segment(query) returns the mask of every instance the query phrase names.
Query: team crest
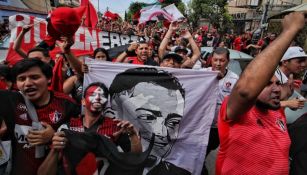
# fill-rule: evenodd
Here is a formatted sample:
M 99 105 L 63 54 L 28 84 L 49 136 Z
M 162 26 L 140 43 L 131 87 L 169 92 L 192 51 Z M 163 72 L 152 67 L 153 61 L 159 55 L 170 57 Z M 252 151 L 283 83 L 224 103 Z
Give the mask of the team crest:
M 49 119 L 50 119 L 52 123 L 56 123 L 60 121 L 62 117 L 62 114 L 57 111 L 56 111 L 53 113 L 49 114 Z
M 281 119 L 277 119 L 276 122 L 276 123 L 279 127 L 281 131 L 286 132 L 286 128 L 284 123 Z

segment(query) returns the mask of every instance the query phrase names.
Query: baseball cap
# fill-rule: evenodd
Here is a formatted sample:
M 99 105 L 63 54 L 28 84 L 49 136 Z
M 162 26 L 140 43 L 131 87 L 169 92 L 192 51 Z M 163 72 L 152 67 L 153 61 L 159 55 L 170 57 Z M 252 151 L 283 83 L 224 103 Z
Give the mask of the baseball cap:
M 291 60 L 289 59 L 298 58 L 307 58 L 307 56 L 303 49 L 301 47 L 295 46 L 291 46 L 293 47 L 289 47 L 283 56 L 281 60 L 282 61 Z
M 162 60 L 170 58 L 173 58 L 174 60 L 175 61 L 180 64 L 181 64 L 183 59 L 180 55 L 173 52 L 168 52 L 170 53 L 165 54 L 163 58 L 162 59 Z
M 73 36 L 80 26 L 82 17 L 85 11 L 85 7 L 83 6 L 81 7 L 74 8 L 66 7 L 60 7 L 53 10 L 49 15 L 48 24 L 47 26 L 48 34 L 53 37 L 57 38 L 62 35 L 65 36 Z
M 175 48 L 174 52 L 176 53 L 181 51 L 185 52 L 186 55 L 188 52 L 188 51 L 185 47 L 179 46 Z

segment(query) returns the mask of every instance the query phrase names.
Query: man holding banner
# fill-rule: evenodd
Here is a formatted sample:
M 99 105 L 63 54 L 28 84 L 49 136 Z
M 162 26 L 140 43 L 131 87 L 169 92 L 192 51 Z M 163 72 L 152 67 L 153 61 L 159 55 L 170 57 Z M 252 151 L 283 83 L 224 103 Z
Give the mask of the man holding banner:
M 108 137 L 113 142 L 120 146 L 125 152 L 129 152 L 129 151 L 137 153 L 142 151 L 142 146 L 140 142 L 137 130 L 130 122 L 122 120 L 114 119 L 114 120 L 103 114 L 108 101 L 109 92 L 106 86 L 103 83 L 95 82 L 88 85 L 84 91 L 82 102 L 84 109 L 84 116 L 77 118 L 72 118 L 68 123 L 64 124 L 60 127 L 60 130 L 67 129 L 79 132 L 86 132 L 88 133 L 93 132 Z M 78 155 L 78 151 L 70 151 L 75 154 L 72 156 L 76 159 L 81 159 L 77 167 L 65 167 L 62 163 L 59 168 L 57 164 L 59 158 L 64 164 L 68 158 L 60 154 L 64 148 L 69 149 L 70 147 L 69 141 L 64 132 L 56 132 L 52 139 L 52 148 L 46 159 L 40 167 L 38 171 L 38 174 L 57 174 L 57 172 L 65 170 L 71 173 L 73 172 L 84 175 L 91 175 L 95 173 L 104 174 L 111 174 L 108 170 L 108 163 L 100 157 L 95 157 L 94 153 L 89 152 L 85 155 Z M 71 165 L 71 162 L 67 163 Z
M 214 116 L 216 103 L 216 92 L 218 80 L 216 79 L 217 73 L 215 72 L 166 68 L 158 67 L 154 68 L 131 64 L 114 64 L 106 62 L 100 62 L 90 59 L 86 60 L 91 72 L 85 75 L 84 82 L 85 86 L 91 82 L 100 81 L 107 85 L 110 89 L 110 105 L 116 113 L 118 118 L 130 121 L 135 127 L 139 129 L 142 145 L 144 151 L 148 146 L 148 141 L 152 133 L 156 134 L 155 143 L 151 153 L 151 157 L 156 159 L 154 166 L 145 169 L 143 174 L 161 174 L 177 172 L 181 174 L 200 174 L 205 155 L 210 127 Z

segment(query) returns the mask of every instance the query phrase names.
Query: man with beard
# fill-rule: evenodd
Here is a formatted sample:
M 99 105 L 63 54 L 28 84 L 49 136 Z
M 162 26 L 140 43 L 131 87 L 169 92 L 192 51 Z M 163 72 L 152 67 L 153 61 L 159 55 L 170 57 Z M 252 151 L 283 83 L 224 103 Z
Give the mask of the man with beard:
M 138 42 L 132 42 L 125 52 L 121 53 L 116 59 L 115 62 L 121 62 L 134 64 L 143 65 L 150 65 L 157 66 L 158 64 L 150 57 L 151 55 L 151 49 L 149 45 L 146 41 L 140 41 Z M 132 55 L 136 55 L 137 56 L 132 56 Z
M 116 119 L 112 119 L 108 117 L 103 116 L 103 113 L 107 104 L 109 93 L 107 87 L 102 83 L 96 82 L 92 83 L 85 89 L 82 101 L 82 105 L 84 106 L 84 116 L 77 118 L 71 119 L 69 123 L 65 124 L 60 127 L 62 129 L 69 129 L 74 131 L 83 132 L 94 132 L 105 136 L 110 138 L 114 142 L 118 145 L 126 152 L 130 151 L 133 152 L 142 152 L 142 148 L 138 133 L 135 128 L 130 122 L 122 120 Z M 38 171 L 38 174 L 46 174 L 47 172 L 50 174 L 55 174 L 64 167 L 67 172 L 65 166 L 61 167 L 57 167 L 59 152 L 67 146 L 67 140 L 65 136 L 64 132 L 56 132 L 52 140 L 52 148 L 48 156 Z M 74 167 L 78 174 L 89 175 L 93 174 L 96 172 L 104 174 L 100 171 L 104 171 L 107 165 L 108 164 L 104 164 L 102 160 L 96 162 L 96 158 L 92 153 L 88 153 L 78 165 L 78 167 Z M 90 165 L 97 165 L 92 168 L 90 168 L 94 166 L 87 166 Z M 76 152 L 76 157 L 78 154 Z M 59 159 L 64 159 L 63 157 Z
M 218 126 L 220 142 L 220 147 L 216 164 L 216 174 L 289 174 L 289 153 L 290 141 L 287 129 L 285 116 L 280 107 L 281 84 L 277 77 L 273 75 L 278 63 L 296 35 L 304 26 L 304 14 L 296 12 L 288 15 L 282 20 L 283 32 L 274 41 L 249 64 L 239 79 L 232 91 L 229 97 L 226 97 L 222 104 L 218 119 Z

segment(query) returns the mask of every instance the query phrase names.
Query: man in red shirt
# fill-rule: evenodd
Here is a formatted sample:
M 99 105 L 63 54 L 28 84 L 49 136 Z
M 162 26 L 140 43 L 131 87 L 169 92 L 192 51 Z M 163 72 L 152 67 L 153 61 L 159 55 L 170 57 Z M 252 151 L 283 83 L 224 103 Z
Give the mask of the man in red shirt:
M 285 116 L 280 107 L 280 98 L 281 90 L 280 81 L 273 75 L 278 64 L 283 55 L 300 29 L 304 28 L 304 14 L 296 12 L 286 16 L 282 22 L 283 27 L 283 31 L 277 39 L 272 43 L 251 62 L 240 77 L 229 97 L 224 100 L 219 113 L 218 124 L 220 144 L 216 166 L 216 174 L 289 174 L 289 151 L 290 141 L 287 130 Z
M 240 34 L 240 35 L 236 37 L 233 43 L 233 46 L 234 50 L 241 51 L 243 46 L 243 42 L 242 38 L 243 34 Z
M 134 64 L 143 65 L 150 65 L 157 66 L 158 64 L 151 58 L 150 57 L 151 53 L 149 52 L 152 52 L 150 47 L 148 43 L 145 41 L 142 41 L 138 42 L 132 42 L 125 52 L 121 53 L 116 59 L 115 62 L 121 62 Z M 128 56 L 132 54 L 136 54 L 136 56 Z

